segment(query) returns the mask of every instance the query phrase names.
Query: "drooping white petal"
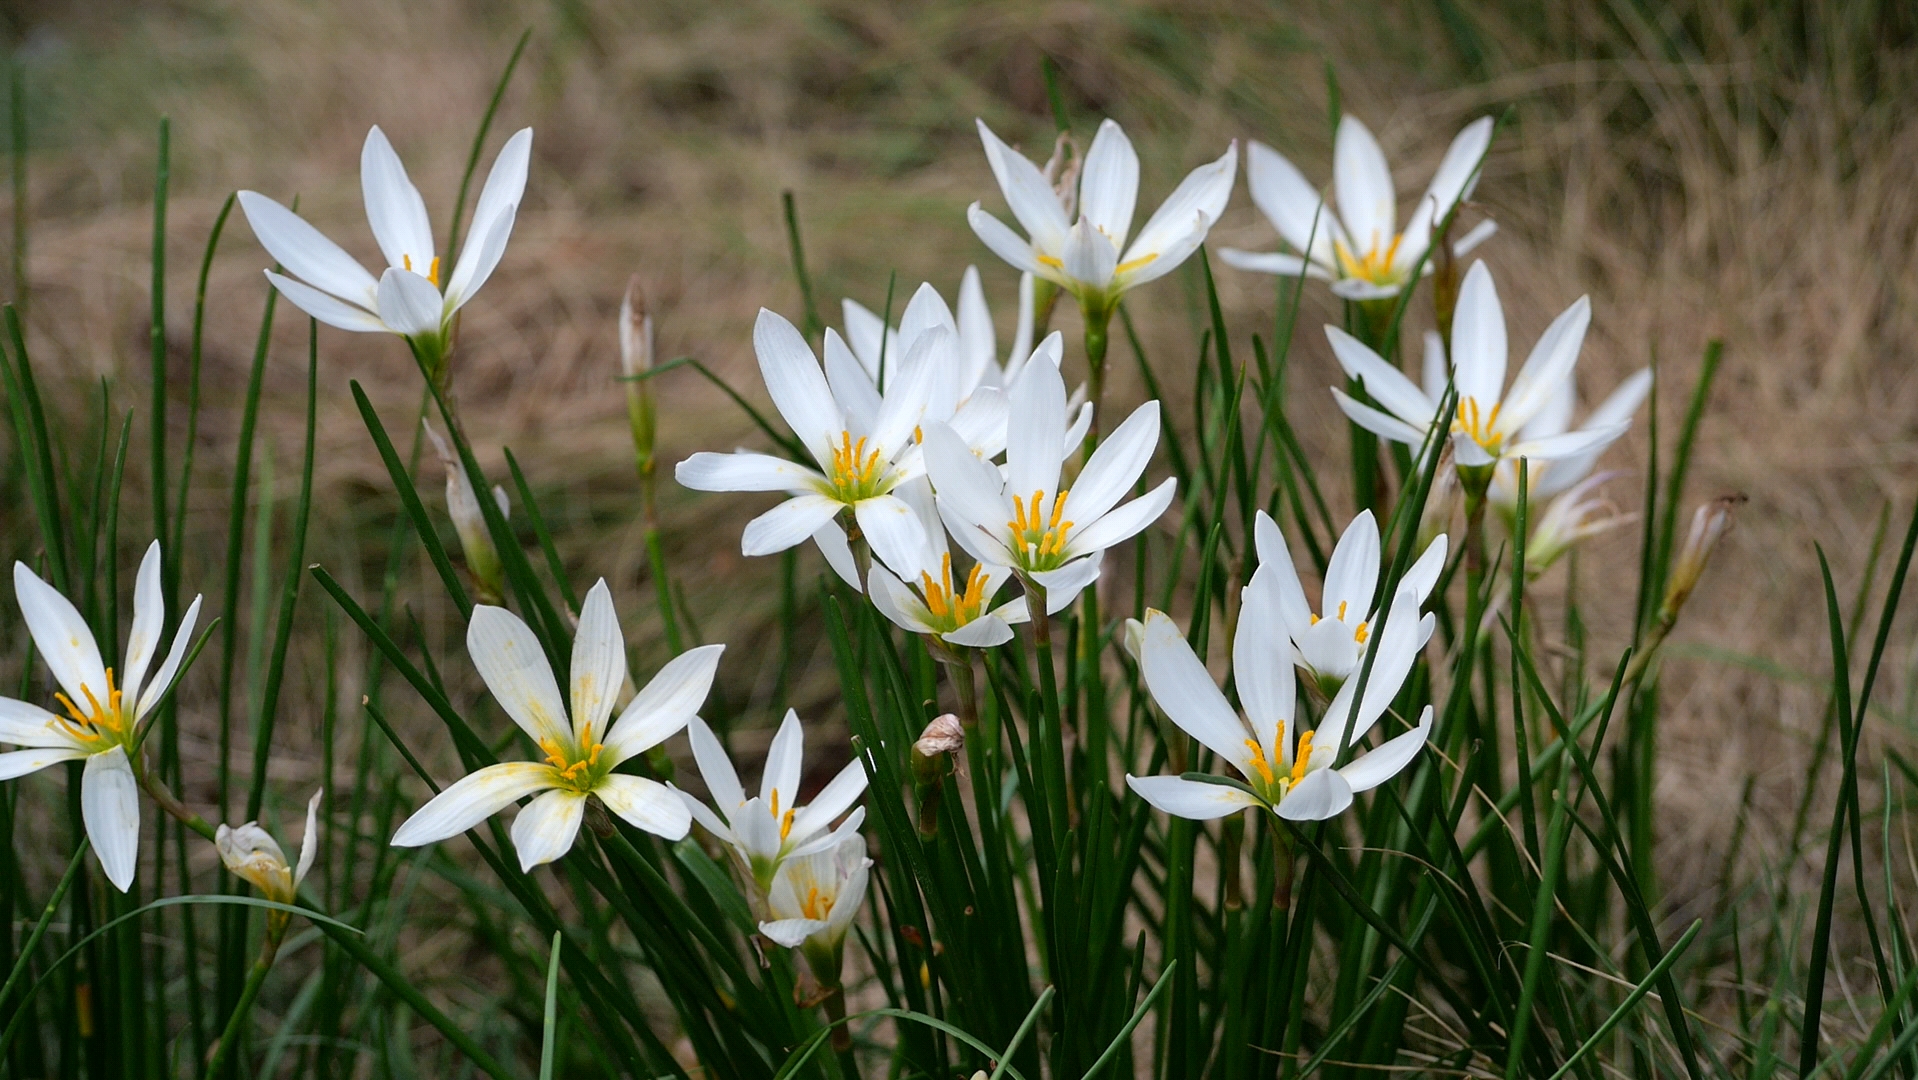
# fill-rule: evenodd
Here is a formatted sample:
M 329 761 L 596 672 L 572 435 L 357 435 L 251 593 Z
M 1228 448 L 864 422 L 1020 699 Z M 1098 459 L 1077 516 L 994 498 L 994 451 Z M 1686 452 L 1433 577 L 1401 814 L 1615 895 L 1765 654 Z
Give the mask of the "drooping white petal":
M 975 234 L 991 251 L 1017 270 L 1053 281 L 1060 279 L 1058 271 L 1040 262 L 1032 244 L 975 202 L 968 207 L 967 219 Z
M 316 790 L 309 800 L 300 852 L 294 875 L 294 882 L 296 887 L 305 880 L 315 861 L 319 850 L 318 835 L 318 812 L 324 794 L 324 790 Z
M 1128 786 L 1153 807 L 1170 815 L 1193 820 L 1211 820 L 1244 810 L 1263 806 L 1257 799 L 1236 787 L 1169 776 L 1153 776 L 1143 777 L 1128 775 L 1126 779 Z
M 532 630 L 515 613 L 492 605 L 476 605 L 468 625 L 467 644 L 473 663 L 499 705 L 537 744 L 546 740 L 565 746 L 572 734 L 562 697 L 545 654 Z
M 1056 194 L 1038 167 L 998 138 L 981 120 L 977 120 L 977 127 L 991 167 L 1011 211 L 1033 242 L 1042 249 L 1055 250 L 1062 244 L 1069 224 Z
M 583 818 L 586 796 L 578 791 L 555 789 L 537 796 L 519 812 L 512 825 L 511 836 L 523 873 L 556 860 L 567 853 L 573 845 Z
M 161 583 L 161 553 L 159 543 L 156 539 L 151 543 L 142 560 L 136 580 L 134 603 L 134 616 L 124 654 L 120 685 L 125 700 L 137 704 L 141 685 L 157 649 L 159 638 L 164 628 L 165 601 Z
M 1386 362 L 1362 342 L 1339 328 L 1327 325 L 1324 330 L 1337 359 L 1347 375 L 1360 381 L 1366 390 L 1379 404 L 1413 428 L 1429 426 L 1435 415 L 1437 404 L 1393 365 Z
M 1363 618 L 1370 609 L 1377 583 L 1381 550 L 1378 527 L 1371 511 L 1367 509 L 1360 512 L 1349 524 L 1337 543 L 1326 570 L 1320 613 L 1326 619 L 1355 622 Z
M 826 483 L 820 473 L 790 461 L 762 453 L 742 452 L 731 453 L 699 452 L 675 466 L 675 478 L 682 486 L 699 491 L 781 491 L 795 493 L 814 492 Z
M 799 544 L 828 522 L 843 508 L 843 504 L 821 495 L 805 494 L 789 499 L 752 520 L 743 530 L 741 545 L 742 554 L 752 557 L 774 554 Z
M 694 648 L 670 660 L 636 693 L 603 739 L 605 759 L 615 765 L 662 742 L 693 720 L 697 711 L 708 695 L 724 645 L 714 644 Z
M 1396 236 L 1396 195 L 1388 164 L 1373 134 L 1357 117 L 1348 114 L 1341 118 L 1335 140 L 1334 182 L 1340 217 L 1357 255 L 1385 249 Z
M 435 251 L 430 223 L 423 198 L 410 180 L 400 159 L 379 126 L 373 126 L 363 145 L 361 160 L 363 198 L 368 221 L 389 267 L 407 267 L 422 276 L 428 273 Z
M 1158 611 L 1148 611 L 1141 651 L 1141 670 L 1153 699 L 1177 726 L 1244 772 L 1250 772 L 1253 757 L 1246 743 L 1248 731 L 1170 616 Z
M 453 306 L 457 307 L 476 293 L 497 265 L 506 245 L 526 185 L 533 134 L 532 128 L 523 128 L 508 139 L 495 159 L 474 210 L 467 240 L 448 283 L 447 292 Z
M 877 610 L 891 622 L 910 633 L 933 633 L 930 613 L 921 600 L 884 566 L 874 565 L 869 573 L 869 594 Z
M 35 646 L 69 699 L 80 709 L 88 709 L 88 689 L 101 704 L 106 705 L 108 698 L 105 669 L 91 631 L 74 605 L 23 563 L 16 561 L 14 569 L 16 596 Z
M 609 810 L 633 826 L 671 841 L 682 839 L 690 829 L 693 813 L 688 805 L 663 784 L 646 778 L 614 773 L 606 776 L 593 791 Z
M 786 318 L 762 307 L 754 325 L 754 346 L 763 379 L 776 408 L 822 468 L 831 468 L 832 443 L 845 429 L 845 422 L 818 362 L 800 332 Z
M 554 772 L 549 765 L 528 762 L 505 762 L 480 769 L 445 789 L 417 811 L 398 829 L 391 842 L 393 846 L 404 847 L 424 846 L 462 833 L 528 794 L 555 787 Z
M 1350 763 L 1338 769 L 1353 792 L 1363 792 L 1373 788 L 1395 776 L 1410 764 L 1428 740 L 1433 724 L 1433 708 L 1428 704 L 1422 712 L 1418 726 L 1391 739 L 1377 748 L 1358 757 Z
M 691 817 L 716 838 L 730 845 L 736 842 L 733 833 L 723 820 L 708 806 L 687 792 L 668 785 L 672 792 L 687 809 Z
M 1455 381 L 1460 400 L 1476 399 L 1482 412 L 1501 399 L 1508 354 L 1506 328 L 1495 285 L 1483 262 L 1477 260 L 1468 270 L 1461 285 L 1453 321 L 1451 351 Z
M 1157 448 L 1160 424 L 1160 404 L 1152 399 L 1141 405 L 1098 446 L 1072 486 L 1067 506 L 1069 518 L 1087 525 L 1108 512 L 1137 482 Z
M 1335 216 L 1325 205 L 1318 191 L 1286 157 L 1263 143 L 1252 141 L 1248 147 L 1247 171 L 1248 189 L 1254 203 L 1273 225 L 1285 242 L 1316 265 L 1327 268 L 1335 262 L 1334 241 L 1342 238 Z
M 1378 283 L 1362 278 L 1352 277 L 1333 281 L 1329 290 L 1342 299 L 1358 301 L 1392 298 L 1399 295 L 1405 285 L 1395 281 Z
M 760 933 L 781 946 L 789 948 L 800 948 L 811 935 L 825 931 L 829 925 L 827 921 L 801 918 L 761 921 L 757 926 Z
M 570 687 L 571 716 L 576 737 L 583 741 L 589 732 L 605 737 L 607 720 L 628 674 L 623 637 L 610 591 L 602 577 L 589 591 L 581 609 L 571 658 Z
M 858 568 L 844 531 L 837 520 L 829 519 L 811 534 L 811 538 L 832 570 L 857 593 L 863 588 L 858 578 Z
M 82 779 L 81 800 L 82 818 L 90 841 L 109 881 L 123 893 L 128 891 L 137 870 L 140 826 L 140 812 L 138 786 L 124 748 L 116 744 L 110 750 L 87 757 Z
M 1281 818 L 1296 821 L 1325 820 L 1337 815 L 1349 807 L 1353 799 L 1352 789 L 1342 774 L 1335 769 L 1318 769 L 1309 772 L 1300 782 L 1289 790 L 1276 809 Z
M 243 191 L 236 196 L 257 238 L 270 255 L 291 275 L 320 291 L 364 308 L 374 306 L 377 281 L 360 263 L 316 229 L 281 204 L 257 192 Z
M 943 639 L 953 644 L 974 648 L 989 648 L 1004 644 L 1014 636 L 1010 625 L 994 613 L 984 613 L 970 622 L 954 630 L 941 635 Z
M 796 711 L 789 707 L 768 748 L 762 776 L 760 799 L 770 805 L 790 810 L 796 806 L 799 783 L 803 773 L 804 729 Z
M 1499 425 L 1502 430 L 1515 431 L 1523 427 L 1570 378 L 1590 322 L 1590 297 L 1581 296 L 1547 327 L 1502 400 Z
M 1138 189 L 1139 159 L 1130 141 L 1116 122 L 1108 118 L 1101 123 L 1085 159 L 1080 181 L 1079 198 L 1080 215 L 1106 236 L 1116 251 L 1123 248 L 1130 229 Z
M 373 312 L 337 299 L 330 294 L 268 270 L 265 275 L 277 290 L 302 311 L 322 323 L 336 328 L 353 332 L 389 332 L 389 328 Z M 368 298 L 368 304 L 377 304 L 377 282 Z
M 888 566 L 911 566 L 928 542 L 920 520 L 907 503 L 891 494 L 861 501 L 854 506 L 855 517 L 874 554 Z
M 689 743 L 693 752 L 695 763 L 716 806 L 729 823 L 737 825 L 737 812 L 746 800 L 743 788 L 729 757 L 711 728 L 701 718 L 693 717 L 688 724 Z
M 390 330 L 408 337 L 438 334 L 445 305 L 441 294 L 425 277 L 397 267 L 389 267 L 382 275 L 378 289 L 379 316 Z
M 135 721 L 145 718 L 158 703 L 171 686 L 192 641 L 192 632 L 196 625 L 203 598 L 197 594 L 182 615 L 167 655 L 142 692 L 134 710 Z

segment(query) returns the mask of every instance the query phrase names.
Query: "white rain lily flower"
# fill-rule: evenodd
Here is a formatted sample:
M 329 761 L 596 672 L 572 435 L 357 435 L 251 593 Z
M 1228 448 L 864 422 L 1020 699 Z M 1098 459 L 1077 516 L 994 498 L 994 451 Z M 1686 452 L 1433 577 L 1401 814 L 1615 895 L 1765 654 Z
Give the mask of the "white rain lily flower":
M 1334 185 L 1337 214 L 1325 205 L 1318 191 L 1285 156 L 1255 140 L 1248 146 L 1248 187 L 1254 202 L 1296 254 L 1249 252 L 1230 248 L 1220 251 L 1222 261 L 1241 269 L 1290 276 L 1302 275 L 1332 281 L 1332 291 L 1343 298 L 1363 301 L 1399 295 L 1431 245 L 1432 234 L 1454 206 L 1470 197 L 1494 128 L 1490 116 L 1471 122 L 1456 136 L 1402 233 L 1396 226 L 1397 197 L 1387 160 L 1370 130 L 1353 115 L 1340 120 L 1335 142 Z M 1497 226 L 1488 220 L 1454 242 L 1453 251 L 1461 256 L 1491 236 Z M 1423 272 L 1432 272 L 1429 259 Z
M 1280 526 L 1262 510 L 1256 515 L 1254 539 L 1260 565 L 1243 592 L 1248 607 L 1256 598 L 1261 609 L 1278 611 L 1284 633 L 1294 645 L 1293 661 L 1313 680 L 1319 690 L 1329 696 L 1359 671 L 1378 614 L 1371 606 L 1381 571 L 1381 539 L 1374 515 L 1367 509 L 1354 518 L 1339 540 L 1328 563 L 1318 613 L 1311 609 Z M 1437 536 L 1399 580 L 1398 591 L 1411 593 L 1416 605 L 1423 605 L 1442 572 L 1449 547 L 1446 535 Z M 1429 614 L 1420 624 L 1419 648 L 1428 640 L 1436 623 Z
M 1607 445 L 1602 445 L 1567 458 L 1527 463 L 1527 497 L 1533 504 L 1568 491 L 1588 478 Z M 1651 388 L 1653 375 L 1647 366 L 1626 379 L 1578 426 L 1577 431 L 1610 430 L 1622 425 L 1627 429 Z M 1572 420 L 1576 405 L 1576 393 L 1572 379 L 1563 380 L 1550 402 L 1517 434 L 1522 443 L 1557 436 L 1573 429 Z M 1509 455 L 1496 468 L 1488 494 L 1492 504 L 1509 523 L 1515 519 L 1518 497 L 1518 461 Z
M 1030 620 L 1025 597 L 1020 595 L 994 608 L 992 601 L 1014 574 L 1009 567 L 977 560 L 963 579 L 954 579 L 951 554 L 929 485 L 924 478 L 917 478 L 899 490 L 920 517 L 928 541 L 917 564 L 900 568 L 898 575 L 884 566 L 874 565 L 869 574 L 870 594 L 876 608 L 890 621 L 909 632 L 933 636 L 951 645 L 982 648 L 997 646 L 1013 638 L 1012 625 Z
M 1141 669 L 1153 700 L 1175 724 L 1235 767 L 1244 784 L 1169 776 L 1127 777 L 1127 784 L 1151 805 L 1171 815 L 1204 821 L 1252 807 L 1263 807 L 1290 821 L 1324 820 L 1350 807 L 1354 794 L 1376 787 L 1407 767 L 1430 736 L 1433 712 L 1428 704 L 1416 727 L 1336 767 L 1352 714 L 1357 680 L 1348 683 L 1330 703 L 1317 730 L 1292 732 L 1296 701 L 1291 650 L 1279 611 L 1264 596 L 1248 596 L 1233 646 L 1233 666 L 1246 716 L 1234 711 L 1173 620 L 1160 611 L 1149 612 L 1141 646 Z M 1402 590 L 1393 605 L 1349 739 L 1357 747 L 1397 694 L 1418 653 L 1418 601 Z
M 512 230 L 527 176 L 533 130 L 524 128 L 506 140 L 480 193 L 463 248 L 449 278 L 443 276 L 425 203 L 381 129 L 375 125 L 364 142 L 361 161 L 363 195 L 370 226 L 388 266 L 377 279 L 343 249 L 280 203 L 253 191 L 239 192 L 239 202 L 260 243 L 288 273 L 266 275 L 287 299 L 318 321 L 343 330 L 396 333 L 416 341 L 432 359 L 443 354 L 452 315 L 478 291 L 499 263 Z
M 1109 118 L 1102 123 L 1085 158 L 1079 183 L 1077 223 L 1069 221 L 1066 206 L 1038 166 L 1003 142 L 981 120 L 976 123 L 991 167 L 1012 213 L 1028 236 L 1023 238 L 976 202 L 968 208 L 968 220 L 981 242 L 1014 267 L 1072 292 L 1089 319 L 1102 325 L 1121 294 L 1172 271 L 1199 247 L 1229 199 L 1238 166 L 1236 140 L 1219 159 L 1193 170 L 1168 197 L 1127 246 L 1138 192 L 1139 160 L 1121 127 Z
M 686 835 L 692 816 L 666 784 L 614 771 L 620 764 L 665 740 L 690 722 L 709 691 L 723 645 L 697 647 L 669 661 L 607 727 L 627 674 L 625 646 L 610 591 L 602 578 L 588 594 L 580 614 L 571 660 L 570 711 L 537 638 L 521 618 L 502 608 L 476 605 L 466 635 L 469 654 L 496 701 L 547 756 L 542 762 L 513 761 L 489 765 L 457 781 L 415 812 L 392 837 L 393 846 L 415 847 L 438 842 L 468 830 L 527 795 L 536 795 L 516 816 L 510 832 L 523 872 L 565 856 L 575 841 L 589 796 L 635 827 L 675 841 Z
M 674 476 L 685 487 L 705 491 L 784 491 L 793 497 L 748 523 L 742 537 L 742 554 L 756 557 L 786 550 L 811 537 L 836 571 L 855 589 L 863 588 L 837 515 L 848 509 L 875 554 L 891 566 L 912 565 L 925 538 L 918 516 L 893 491 L 925 470 L 917 441 L 940 374 L 932 360 L 951 341 L 949 332 L 938 326 L 918 335 L 880 396 L 838 334 L 827 331 L 825 371 L 797 329 L 781 316 L 761 308 L 754 331 L 754 343 L 764 381 L 777 409 L 816 461 L 818 469 L 760 452 L 698 453 L 677 465 Z M 992 425 L 971 435 L 990 443 Z
M 1142 497 L 1120 504 L 1155 452 L 1159 433 L 1159 403 L 1151 400 L 1137 409 L 1094 451 L 1070 492 L 1061 487 L 1063 461 L 1077 450 L 1065 442 L 1064 389 L 1059 373 L 1048 365 L 1035 365 L 1013 390 L 1006 469 L 1002 471 L 967 451 L 960 437 L 942 425 L 927 426 L 926 452 L 939 512 L 956 541 L 982 563 L 1012 567 L 1025 581 L 1043 588 L 1048 615 L 1060 611 L 1098 576 L 1104 551 L 1145 529 L 1170 506 L 1178 482 L 1172 477 Z
M 804 729 L 795 711 L 789 708 L 768 750 L 758 795 L 748 799 L 732 763 L 714 732 L 702 721 L 695 718 L 688 731 L 696 765 L 715 805 L 711 808 L 684 790 L 673 789 L 693 816 L 711 834 L 730 847 L 744 878 L 753 884 L 755 901 L 768 895 L 780 867 L 787 861 L 826 850 L 857 830 L 864 818 L 864 808 L 851 807 L 867 787 L 867 777 L 860 760 L 850 761 L 806 806 L 797 802 L 803 774 Z M 838 828 L 828 831 L 832 820 L 852 809 Z
M 311 869 L 317 855 L 318 810 L 324 791 L 316 791 L 307 805 L 306 822 L 297 865 L 290 865 L 280 844 L 256 822 L 250 821 L 237 828 L 221 824 L 216 831 L 215 843 L 226 869 L 255 887 L 267 899 L 284 904 L 296 904 L 298 889 Z M 287 913 L 274 911 L 273 916 L 284 918 Z
M 1533 437 L 1527 427 L 1561 392 L 1561 385 L 1571 380 L 1590 318 L 1589 298 L 1581 297 L 1547 327 L 1508 390 L 1504 386 L 1508 355 L 1504 318 L 1493 281 L 1483 262 L 1474 262 L 1462 284 L 1452 327 L 1451 354 L 1458 404 L 1449 429 L 1460 475 L 1482 493 L 1492 467 L 1502 460 L 1527 458 L 1535 464 L 1597 452 L 1628 430 L 1628 422 Z M 1336 387 L 1331 391 L 1352 422 L 1389 440 L 1420 446 L 1435 422 L 1439 402 L 1361 342 L 1330 325 L 1325 332 L 1345 373 L 1359 380 L 1384 411 L 1356 401 Z
M 35 647 L 62 688 L 54 695 L 66 715 L 58 715 L 26 702 L 0 697 L 0 742 L 24 748 L 0 754 L 0 781 L 16 778 L 64 761 L 85 760 L 80 799 L 86 833 L 110 883 L 125 893 L 136 875 L 140 830 L 139 786 L 130 755 L 137 753 L 144 723 L 173 683 L 188 647 L 202 599 L 197 595 L 182 616 L 168 653 L 150 682 L 147 677 L 161 641 L 166 608 L 161 581 L 161 550 L 157 539 L 147 549 L 136 578 L 133 621 L 125 649 L 123 674 L 117 685 L 113 669 L 105 667 L 94 635 L 74 605 L 20 561 L 13 567 L 16 596 Z
M 784 860 L 766 897 L 771 919 L 759 922 L 759 933 L 784 947 L 802 949 L 815 976 L 825 983 L 836 984 L 842 964 L 844 939 L 866 896 L 872 860 L 868 857 L 864 838 L 855 832 L 835 835 L 834 841 L 820 850 Z

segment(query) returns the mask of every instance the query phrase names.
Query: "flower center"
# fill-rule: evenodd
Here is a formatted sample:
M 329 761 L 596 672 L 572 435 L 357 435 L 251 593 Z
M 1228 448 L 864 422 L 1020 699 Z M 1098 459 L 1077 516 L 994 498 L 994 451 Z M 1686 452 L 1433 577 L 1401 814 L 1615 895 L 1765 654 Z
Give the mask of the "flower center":
M 929 612 L 942 631 L 956 630 L 979 618 L 986 599 L 984 592 L 986 580 L 983 564 L 975 564 L 967 575 L 963 589 L 955 588 L 951 564 L 951 556 L 949 552 L 942 557 L 942 577 L 937 581 L 926 571 L 921 572 L 921 591 Z
M 546 761 L 555 771 L 560 782 L 576 790 L 588 792 L 599 777 L 599 761 L 604 748 L 603 744 L 594 741 L 590 723 L 582 732 L 576 747 L 564 746 L 552 738 L 539 740 L 539 748 L 547 754 Z
M 96 744 L 103 750 L 113 743 L 124 742 L 128 732 L 121 691 L 115 687 L 113 670 L 109 668 L 105 673 L 107 700 L 103 705 L 90 687 L 83 684 L 81 688 L 87 707 L 83 710 L 62 692 L 55 692 L 56 699 L 68 713 L 67 717 L 55 716 L 55 720 L 69 736 L 83 743 Z
M 1276 771 L 1256 739 L 1245 739 L 1244 744 L 1250 752 L 1250 759 L 1246 764 L 1246 777 L 1262 795 L 1275 804 L 1303 779 L 1310 763 L 1314 731 L 1308 730 L 1300 734 L 1294 760 L 1289 773 L 1282 775 Z M 1285 726 L 1282 721 L 1277 728 L 1276 740 L 1282 747 L 1285 737 Z
M 809 887 L 807 894 L 801 905 L 801 911 L 805 918 L 816 921 L 827 921 L 833 908 L 833 897 L 824 893 L 816 884 Z
M 1012 547 L 1019 553 L 1027 570 L 1045 570 L 1057 568 L 1065 562 L 1068 533 L 1076 524 L 1063 518 L 1069 492 L 1062 489 L 1051 502 L 1049 517 L 1045 516 L 1046 499 L 1043 490 L 1034 490 L 1028 503 L 1014 494 L 1015 518 L 1007 523 L 1013 539 Z
M 1482 410 L 1475 396 L 1459 400 L 1453 432 L 1465 434 L 1489 453 L 1496 454 L 1504 436 L 1496 429 L 1501 403 L 1495 403 L 1487 410 Z
M 1362 255 L 1355 254 L 1342 241 L 1334 240 L 1334 250 L 1341 270 L 1347 277 L 1360 279 L 1379 285 L 1397 284 L 1398 276 L 1392 267 L 1404 233 L 1396 234 L 1389 244 L 1381 246 L 1379 234 L 1375 231 L 1370 245 Z
M 848 504 L 883 495 L 894 486 L 888 465 L 879 447 L 868 449 L 869 439 L 863 436 L 855 439 L 849 431 L 842 431 L 840 440 L 832 444 L 832 459 L 828 472 L 829 496 Z
M 424 277 L 437 288 L 439 284 L 438 277 L 441 263 L 440 256 L 434 256 Z M 413 261 L 410 255 L 403 255 L 403 270 L 414 271 Z

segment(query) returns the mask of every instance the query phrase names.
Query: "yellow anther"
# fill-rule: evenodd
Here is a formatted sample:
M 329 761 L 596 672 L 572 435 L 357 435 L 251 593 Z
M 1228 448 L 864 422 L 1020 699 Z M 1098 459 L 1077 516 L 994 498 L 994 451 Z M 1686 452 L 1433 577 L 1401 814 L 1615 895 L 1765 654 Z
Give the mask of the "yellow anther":
M 775 788 L 771 794 L 769 810 L 772 816 L 776 819 L 779 817 L 779 791 Z
M 1369 628 L 1367 623 L 1361 622 L 1357 628 L 1354 635 L 1355 641 L 1361 645 L 1365 644 L 1369 636 Z
M 1495 403 L 1482 414 L 1476 398 L 1464 398 L 1459 402 L 1454 431 L 1466 434 L 1476 442 L 1489 450 L 1495 450 L 1501 440 L 1496 431 L 1497 420 L 1502 403 Z
M 782 842 L 787 839 L 793 826 L 796 814 L 796 808 L 791 808 L 780 819 L 780 835 Z
M 1346 276 L 1380 284 L 1391 284 L 1395 279 L 1393 268 L 1396 253 L 1405 235 L 1401 233 L 1394 236 L 1390 243 L 1381 247 L 1379 234 L 1375 231 L 1371 239 L 1371 243 L 1362 256 L 1356 255 L 1341 241 L 1334 241 L 1335 256 Z
M 438 278 L 441 262 L 440 257 L 436 256 L 431 260 L 426 276 L 428 281 L 437 287 L 439 283 Z M 413 262 L 410 255 L 402 255 L 403 269 L 413 272 Z
M 809 919 L 819 921 L 827 920 L 833 905 L 832 897 L 823 894 L 816 884 L 809 887 L 807 895 L 801 906 L 802 913 Z
M 1309 616 L 1309 625 L 1315 625 L 1321 618 L 1317 613 L 1311 613 Z
M 1290 784 L 1295 785 L 1301 781 L 1305 774 L 1310 761 L 1314 731 L 1308 730 L 1300 735 L 1289 779 Z
M 877 447 L 867 450 L 868 437 L 862 436 L 855 440 L 850 431 L 843 431 L 840 440 L 832 445 L 831 481 L 840 496 L 848 501 L 856 501 L 879 493 L 876 488 L 884 470 L 881 450 Z
M 1338 607 L 1337 616 L 1338 620 L 1342 622 L 1346 619 L 1349 601 L 1341 601 Z
M 1044 504 L 1044 491 L 1034 490 L 1029 507 L 1018 495 L 1013 496 L 1015 507 L 1015 518 L 1006 524 L 1020 548 L 1031 547 L 1035 557 L 1042 559 L 1062 555 L 1067 543 L 1067 535 L 1075 523 L 1064 518 L 1069 491 L 1061 490 L 1053 501 L 1049 518 L 1043 517 L 1041 508 Z
M 1061 269 L 1063 265 L 1062 261 L 1056 257 L 1048 255 L 1035 253 L 1036 260 L 1043 265 L 1055 269 Z
M 1247 766 L 1258 774 L 1257 778 L 1268 787 L 1273 784 L 1275 777 L 1272 769 L 1266 759 L 1262 749 L 1256 740 L 1248 738 L 1244 741 L 1244 745 L 1249 749 L 1251 756 Z
M 125 730 L 125 719 L 122 713 L 124 701 L 122 692 L 115 687 L 112 669 L 106 669 L 106 702 L 104 706 L 89 685 L 82 684 L 81 691 L 87 703 L 87 709 L 82 709 L 64 693 L 56 692 L 55 698 L 67 712 L 67 717 L 54 717 L 68 735 L 82 742 L 97 742 L 123 734 Z
M 1154 252 L 1119 264 L 1115 268 L 1115 274 L 1123 274 L 1144 267 L 1158 258 L 1158 253 Z

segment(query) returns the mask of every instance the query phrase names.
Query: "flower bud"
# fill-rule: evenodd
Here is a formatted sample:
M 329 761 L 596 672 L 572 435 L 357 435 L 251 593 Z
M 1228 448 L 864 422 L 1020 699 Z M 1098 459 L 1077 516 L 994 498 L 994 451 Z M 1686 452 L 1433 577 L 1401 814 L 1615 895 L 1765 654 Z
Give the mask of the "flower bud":
M 1422 551 L 1440 536 L 1453 534 L 1453 523 L 1461 503 L 1461 489 L 1458 475 L 1454 465 L 1450 440 L 1443 448 L 1421 513 L 1417 544 Z
M 1665 592 L 1658 614 L 1659 622 L 1668 625 L 1675 621 L 1680 610 L 1699 581 L 1715 547 L 1732 525 L 1734 511 L 1749 500 L 1742 492 L 1723 496 L 1701 505 L 1695 511 L 1688 534 L 1670 569 Z
M 932 720 L 913 744 L 910 757 L 913 774 L 918 823 L 921 834 L 928 838 L 936 836 L 938 829 L 938 815 L 943 781 L 953 772 L 953 759 L 964 746 L 965 736 L 963 725 L 955 715 L 947 713 Z
M 964 729 L 956 715 L 948 713 L 937 717 L 927 725 L 919 739 L 914 743 L 913 750 L 915 763 L 921 758 L 932 759 L 942 755 L 952 755 L 963 749 L 965 740 Z
M 622 373 L 625 381 L 630 430 L 635 448 L 637 468 L 648 484 L 655 467 L 656 409 L 650 382 L 642 378 L 653 369 L 656 357 L 655 325 L 637 274 L 630 279 L 621 306 L 619 320 L 619 333 Z
M 447 509 L 456 529 L 468 569 L 474 579 L 482 600 L 497 605 L 503 596 L 503 567 L 487 526 L 478 497 L 460 460 L 429 421 L 423 420 L 423 426 L 446 473 L 446 493 Z M 503 514 L 507 512 L 508 503 L 504 490 L 496 486 L 493 495 Z
M 317 852 L 317 813 L 323 792 L 316 791 L 308 804 L 305 830 L 297 866 L 289 865 L 282 847 L 256 822 L 248 822 L 237 828 L 221 824 L 215 833 L 215 843 L 226 869 L 254 886 L 267 899 L 284 904 L 296 903 L 298 889 L 311 867 Z

